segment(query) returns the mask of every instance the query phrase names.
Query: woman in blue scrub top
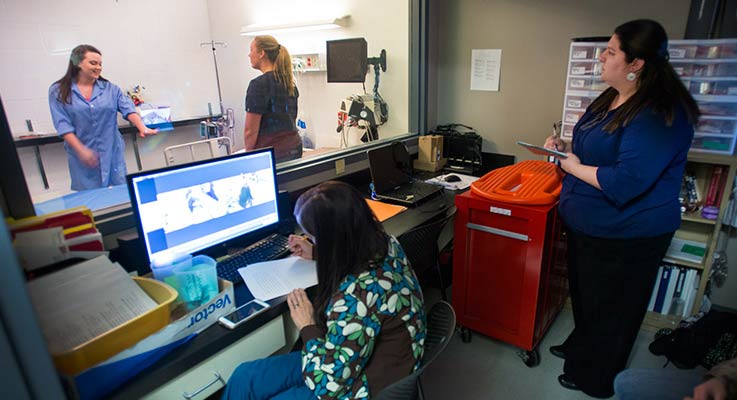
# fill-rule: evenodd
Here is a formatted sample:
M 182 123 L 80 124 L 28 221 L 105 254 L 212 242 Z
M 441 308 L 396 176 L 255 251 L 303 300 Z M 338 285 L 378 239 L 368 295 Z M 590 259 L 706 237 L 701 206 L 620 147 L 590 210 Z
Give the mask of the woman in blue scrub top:
M 564 372 L 558 379 L 560 384 L 568 389 L 581 390 L 590 396 L 607 398 L 613 395 L 613 381 L 618 372 L 624 369 L 646 312 L 659 265 L 681 220 L 678 196 L 690 146 L 699 114 L 697 105 L 670 65 L 667 36 L 661 25 L 653 20 L 634 20 L 617 27 L 600 59 L 602 70 L 601 79 L 610 86 L 588 108 L 574 128 L 571 146 L 555 138 L 548 138 L 544 146 L 569 152 L 568 159 L 560 159 L 560 166 L 567 172 L 560 198 L 559 211 L 568 233 L 568 274 L 575 328 L 565 342 L 550 349 L 553 354 L 565 359 Z
M 141 137 L 157 133 L 157 130 L 146 128 L 131 101 L 120 88 L 101 76 L 102 62 L 100 51 L 89 45 L 79 45 L 72 50 L 66 74 L 59 80 L 51 85 L 49 92 L 49 104 L 54 126 L 60 136 L 64 139 L 68 160 L 71 182 L 71 189 L 76 191 L 123 184 L 127 172 L 124 155 L 124 141 L 118 129 L 117 116 L 118 111 L 137 128 Z

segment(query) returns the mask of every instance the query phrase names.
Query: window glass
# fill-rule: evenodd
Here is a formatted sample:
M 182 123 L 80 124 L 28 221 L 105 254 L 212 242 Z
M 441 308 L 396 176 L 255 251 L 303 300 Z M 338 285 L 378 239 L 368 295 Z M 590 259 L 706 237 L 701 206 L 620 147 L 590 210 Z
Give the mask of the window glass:
M 271 33 L 291 54 L 296 65 L 295 80 L 299 93 L 297 120 L 306 158 L 362 144 L 373 136 L 365 134 L 372 115 L 379 140 L 409 132 L 410 1 L 378 0 L 369 3 L 355 0 L 326 0 L 315 2 L 276 0 L 269 2 L 233 0 L 156 0 L 128 0 L 119 2 L 38 0 L 31 2 L 5 2 L 0 31 L 6 40 L 0 46 L 0 93 L 33 202 L 41 212 L 78 203 L 99 208 L 128 201 L 125 189 L 72 189 L 72 178 L 78 166 L 71 165 L 62 138 L 57 134 L 49 106 L 49 86 L 64 75 L 69 63 L 71 49 L 80 44 L 90 44 L 101 51 L 102 76 L 121 89 L 123 96 L 136 97 L 141 114 L 169 115 L 174 128 L 144 138 L 136 137 L 138 131 L 117 114 L 124 146 L 121 161 L 129 173 L 244 149 L 245 95 L 250 82 L 262 74 L 252 67 L 248 54 L 252 36 L 240 34 L 254 26 L 295 28 L 289 32 Z M 382 50 L 386 51 L 386 69 L 376 76 L 370 63 L 365 83 L 327 83 L 326 41 L 359 37 L 366 38 L 368 57 L 378 58 Z M 339 18 L 339 27 L 327 30 L 306 30 L 305 24 Z M 115 102 L 92 96 L 88 102 L 92 114 L 94 107 L 115 107 Z M 231 124 L 208 124 L 208 114 L 221 114 L 221 105 Z M 382 123 L 374 87 L 386 105 L 386 121 Z M 106 153 L 114 145 L 89 139 L 102 149 Z M 186 144 L 209 138 L 216 140 L 191 147 Z M 90 123 L 103 123 L 99 118 L 89 118 Z M 98 153 L 98 161 L 107 157 Z

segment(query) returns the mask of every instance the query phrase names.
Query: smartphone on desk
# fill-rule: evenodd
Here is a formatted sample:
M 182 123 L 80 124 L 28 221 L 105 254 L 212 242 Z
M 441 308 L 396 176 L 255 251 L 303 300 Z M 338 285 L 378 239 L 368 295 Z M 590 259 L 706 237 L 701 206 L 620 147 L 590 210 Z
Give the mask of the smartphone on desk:
M 263 312 L 271 306 L 267 303 L 257 299 L 253 299 L 247 303 L 238 307 L 230 313 L 218 319 L 219 323 L 229 329 L 234 329 L 243 323 Z

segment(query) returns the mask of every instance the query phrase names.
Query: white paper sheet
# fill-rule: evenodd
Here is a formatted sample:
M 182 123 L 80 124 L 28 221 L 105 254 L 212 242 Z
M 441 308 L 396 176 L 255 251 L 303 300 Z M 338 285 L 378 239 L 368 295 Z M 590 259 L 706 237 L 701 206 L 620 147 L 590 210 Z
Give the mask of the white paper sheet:
M 300 257 L 293 256 L 282 259 L 252 264 L 247 267 L 239 268 L 238 271 L 251 292 L 255 298 L 266 301 L 288 294 L 291 291 L 298 288 L 306 289 L 317 284 L 317 278 L 316 265 L 315 261 L 304 259 Z
M 470 82 L 470 89 L 484 91 L 499 91 L 499 84 L 501 57 L 501 49 L 472 49 L 471 73 Z
M 63 353 L 120 325 L 152 309 L 157 305 L 131 278 L 119 264 L 113 264 L 105 255 L 64 269 L 28 282 L 28 290 L 51 354 Z

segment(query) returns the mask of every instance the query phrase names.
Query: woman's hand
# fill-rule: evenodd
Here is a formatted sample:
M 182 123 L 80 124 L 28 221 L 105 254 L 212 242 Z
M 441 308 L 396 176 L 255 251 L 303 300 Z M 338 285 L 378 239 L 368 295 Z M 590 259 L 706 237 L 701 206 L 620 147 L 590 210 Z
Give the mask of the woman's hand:
M 314 310 L 312 304 L 308 298 L 304 289 L 295 289 L 287 295 L 287 301 L 290 311 L 290 315 L 296 326 L 299 330 L 307 326 L 316 324 L 313 316 Z
M 158 133 L 158 129 L 154 129 L 144 128 L 143 130 L 139 130 L 139 135 L 141 138 L 145 138 L 145 136 L 150 135 L 154 135 Z
M 686 396 L 683 400 L 722 400 L 726 399 L 727 391 L 724 382 L 718 378 L 712 378 L 707 381 L 695 387 L 693 393 L 693 397 Z
M 309 260 L 313 260 L 313 244 L 306 238 L 302 236 L 294 235 L 290 235 L 288 239 L 288 245 L 291 252 L 295 255 Z
M 97 153 L 91 149 L 85 146 L 81 146 L 77 151 L 77 155 L 79 159 L 83 164 L 89 168 L 96 168 L 99 164 L 99 158 Z
M 552 136 L 552 135 L 547 138 L 543 147 L 550 149 L 557 150 L 562 152 L 566 152 L 567 150 L 567 143 L 559 138 L 559 137 Z
M 576 174 L 572 172 L 577 166 L 581 165 L 581 161 L 575 154 L 571 153 L 567 153 L 567 159 L 560 158 L 556 158 L 559 160 L 560 166 L 565 172 L 570 173 L 576 176 Z

